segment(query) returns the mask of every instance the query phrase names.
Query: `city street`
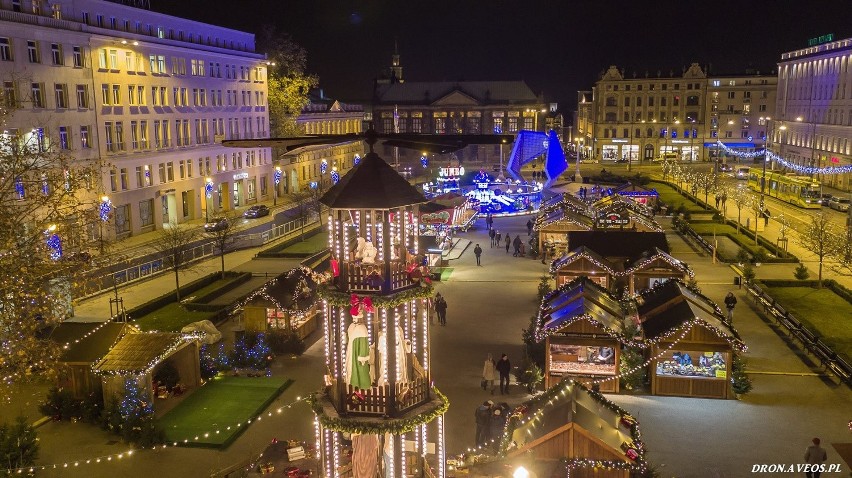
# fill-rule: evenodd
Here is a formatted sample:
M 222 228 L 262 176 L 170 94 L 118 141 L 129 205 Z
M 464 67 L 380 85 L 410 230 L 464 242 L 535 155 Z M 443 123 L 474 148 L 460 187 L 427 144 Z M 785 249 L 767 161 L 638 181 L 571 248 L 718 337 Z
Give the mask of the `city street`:
M 825 444 L 849 442 L 847 410 L 839 404 L 852 402 L 852 393 L 847 386 L 834 384 L 787 344 L 754 313 L 743 291 L 732 288 L 733 271 L 725 264 L 712 264 L 710 258 L 692 248 L 671 232 L 667 235 L 674 255 L 688 262 L 694 268 L 699 285 L 707 295 L 718 302 L 731 289 L 740 299 L 734 322 L 749 347 L 748 357 L 755 389 L 739 401 L 627 395 L 610 395 L 611 399 L 638 417 L 649 452 L 648 459 L 667 477 L 741 477 L 750 472 L 752 464 L 797 462 L 812 436 L 820 436 Z M 534 259 L 513 257 L 501 248 L 491 248 L 481 219 L 476 229 L 460 235 L 472 242 L 460 259 L 451 262 L 449 279 L 435 285 L 448 301 L 447 327 L 432 327 L 434 383 L 450 398 L 451 406 L 447 416 L 447 448 L 456 454 L 473 445 L 473 411 L 482 400 L 492 399 L 515 405 L 529 397 L 519 386 L 512 386 L 510 396 L 492 396 L 479 388 L 480 367 L 486 353 L 507 353 L 515 366 L 522 361 L 521 330 L 537 310 L 536 285 L 547 267 Z M 45 472 L 40 476 L 192 476 L 226 468 L 261 450 L 273 438 L 313 439 L 313 425 L 306 405 L 300 404 L 279 414 L 276 409 L 321 386 L 323 345 L 320 339 L 300 359 L 277 359 L 274 372 L 296 380 L 268 409 L 273 415 L 255 424 L 229 448 L 223 451 L 181 448 L 139 452 L 129 459 Z M 125 448 L 111 436 L 87 424 L 49 423 L 39 429 L 42 449 L 40 463 L 61 463 L 120 452 Z M 526 238 L 525 216 L 495 219 L 494 228 Z M 148 288 L 164 287 L 171 279 L 160 277 L 139 285 L 136 293 L 148 295 Z M 228 268 L 256 270 L 255 261 L 238 263 L 238 253 L 229 256 Z M 482 267 L 476 267 L 472 252 L 475 243 L 483 245 Z M 829 446 L 829 463 L 841 463 L 836 452 Z M 276 262 L 263 260 L 262 267 L 267 269 Z M 280 270 L 290 266 L 281 261 Z M 211 431 L 222 424 L 211 424 Z

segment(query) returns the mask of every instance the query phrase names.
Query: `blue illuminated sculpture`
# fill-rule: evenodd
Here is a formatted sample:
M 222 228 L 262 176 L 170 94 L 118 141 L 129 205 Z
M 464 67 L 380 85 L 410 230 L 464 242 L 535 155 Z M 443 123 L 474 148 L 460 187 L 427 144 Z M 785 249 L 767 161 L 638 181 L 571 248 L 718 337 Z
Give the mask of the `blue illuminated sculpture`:
M 549 134 L 534 131 L 522 130 L 518 134 L 508 161 L 507 171 L 517 180 L 523 180 L 520 173 L 521 167 L 544 153 L 545 157 L 544 169 L 547 179 L 543 187 L 548 187 L 559 175 L 567 169 L 567 165 L 562 146 L 556 133 L 551 130 Z

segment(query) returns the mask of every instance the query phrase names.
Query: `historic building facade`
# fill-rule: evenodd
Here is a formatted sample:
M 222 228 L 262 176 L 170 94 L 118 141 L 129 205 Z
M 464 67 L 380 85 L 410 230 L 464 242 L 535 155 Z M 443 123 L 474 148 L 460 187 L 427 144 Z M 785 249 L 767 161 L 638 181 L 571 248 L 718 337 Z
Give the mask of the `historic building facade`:
M 106 195 L 114 206 L 110 227 L 104 233 L 119 238 L 263 200 L 272 197 L 272 158 L 269 148 L 226 149 L 217 143 L 222 139 L 256 138 L 269 136 L 265 56 L 255 52 L 255 35 L 183 19 L 117 3 L 94 0 L 21 1 L 0 0 L 0 68 L 5 98 L 13 98 L 16 108 L 4 128 L 21 132 L 34 131 L 79 160 L 100 160 L 102 175 L 97 196 Z
M 763 147 L 767 118 L 771 118 L 774 110 L 775 76 L 748 75 L 709 77 L 697 63 L 692 63 L 680 76 L 625 78 L 624 73 L 614 66 L 610 66 L 590 92 L 578 92 L 579 104 L 577 115 L 578 136 L 584 153 L 605 162 L 647 161 L 662 158 L 690 161 L 707 160 L 715 155 L 714 145 L 718 139 L 733 149 L 751 150 Z
M 852 38 L 815 45 L 782 54 L 778 70 L 777 118 L 775 118 L 772 150 L 790 162 L 803 166 L 822 167 L 849 166 L 852 162 Z M 822 175 L 822 183 L 846 190 L 852 190 L 852 174 Z

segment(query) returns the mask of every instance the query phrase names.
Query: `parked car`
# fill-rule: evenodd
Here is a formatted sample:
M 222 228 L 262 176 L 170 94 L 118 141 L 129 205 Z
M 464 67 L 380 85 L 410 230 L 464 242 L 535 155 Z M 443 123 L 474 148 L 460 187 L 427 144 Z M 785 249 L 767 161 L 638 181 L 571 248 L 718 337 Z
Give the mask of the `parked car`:
M 269 215 L 270 211 L 266 205 L 254 205 L 248 208 L 244 213 L 244 218 L 257 218 Z
M 723 163 L 719 163 L 718 166 L 718 171 L 721 172 L 731 172 L 733 171 L 733 167 L 731 164 Z
M 747 180 L 749 175 L 750 168 L 746 167 L 740 167 L 742 168 L 738 168 L 735 175 L 736 179 L 741 180 Z
M 204 225 L 204 232 L 215 232 L 223 230 L 229 227 L 229 223 L 227 219 L 228 218 L 221 217 L 217 218 L 214 218 L 208 222 Z
M 850 208 L 850 204 L 852 202 L 849 198 L 839 197 L 832 197 L 829 201 L 829 207 L 832 209 L 843 212 L 848 212 Z
M 820 204 L 825 207 L 829 207 L 829 204 L 833 197 L 833 195 L 828 193 L 822 193 L 820 199 Z

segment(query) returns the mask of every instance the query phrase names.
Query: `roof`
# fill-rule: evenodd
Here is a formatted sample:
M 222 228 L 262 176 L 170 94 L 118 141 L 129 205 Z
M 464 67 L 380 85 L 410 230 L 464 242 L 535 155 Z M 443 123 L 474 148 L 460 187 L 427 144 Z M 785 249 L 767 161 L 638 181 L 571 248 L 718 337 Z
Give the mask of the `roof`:
M 626 230 L 610 230 L 568 231 L 568 243 L 572 250 L 583 246 L 591 248 L 601 256 L 606 257 L 625 257 L 632 261 L 642 256 L 645 252 L 656 248 L 664 252 L 670 251 L 664 232 L 641 232 Z
M 624 312 L 618 300 L 608 291 L 586 277 L 579 277 L 546 295 L 540 307 L 537 322 L 536 336 L 539 341 L 548 335 L 578 320 L 592 320 L 598 323 L 614 337 L 619 339 L 622 329 L 622 321 L 624 317 Z
M 53 341 L 58 344 L 62 351 L 59 361 L 66 363 L 83 363 L 90 364 L 103 357 L 125 332 L 136 331 L 135 327 L 126 323 L 112 322 L 62 322 L 54 328 L 49 337 Z
M 626 455 L 622 443 L 639 452 L 639 460 L 644 460 L 644 446 L 642 442 L 638 424 L 627 412 L 597 393 L 591 391 L 579 383 L 566 379 L 539 396 L 522 404 L 517 408 L 524 411 L 519 416 L 514 414 L 507 424 L 505 433 L 509 436 L 509 440 L 502 440 L 504 447 L 518 447 L 503 450 L 514 455 L 525 452 L 535 446 L 550 433 L 569 425 L 578 426 L 587 433 L 609 447 L 613 453 L 621 456 L 624 462 L 633 463 Z M 583 456 L 578 453 L 589 453 L 589 447 L 574 447 L 577 454 L 565 458 L 586 459 L 603 459 L 603 455 Z M 522 417 L 535 417 L 539 419 L 526 419 Z M 594 454 L 597 447 L 591 447 Z
M 310 273 L 302 268 L 296 268 L 280 275 L 254 292 L 244 301 L 243 305 L 259 300 L 266 300 L 272 302 L 276 308 L 283 310 L 306 310 L 316 302 L 316 284 Z M 306 294 L 296 294 L 297 288 L 303 280 L 307 284 L 308 290 Z
M 427 201 L 423 194 L 400 175 L 374 152 L 370 152 L 362 158 L 361 162 L 340 179 L 338 183 L 331 188 L 320 198 L 320 202 L 331 208 L 358 209 L 388 209 L 406 205 L 423 203 Z
M 675 258 L 664 251 L 655 247 L 654 249 L 643 252 L 640 256 L 633 259 L 625 268 L 625 273 L 632 273 L 642 268 L 642 263 L 647 260 L 652 260 L 660 259 L 670 264 L 674 267 L 691 276 L 694 275 L 688 264 Z
M 155 366 L 167 358 L 185 342 L 185 335 L 174 333 L 137 333 L 124 335 L 102 359 L 93 366 L 93 370 L 97 373 L 126 374 L 143 374 L 148 372 Z
M 741 344 L 741 339 L 738 333 L 726 320 L 718 306 L 708 298 L 687 288 L 681 281 L 671 280 L 663 283 L 637 297 L 637 310 L 644 334 L 645 340 L 652 340 L 665 334 L 691 320 L 696 319 L 718 332 L 721 338 L 730 339 Z
M 537 97 L 524 81 L 471 81 L 449 82 L 405 82 L 378 86 L 377 94 L 377 102 L 387 104 L 421 104 L 428 105 L 456 91 L 461 93 L 477 101 L 481 104 L 496 103 L 526 103 L 539 101 Z
M 566 255 L 553 260 L 550 266 L 550 273 L 555 273 L 560 269 L 580 259 L 585 258 L 594 262 L 598 262 L 602 264 L 607 268 L 616 271 L 620 270 L 619 264 L 615 264 L 613 263 L 590 248 L 585 246 L 581 246 L 576 248 Z

